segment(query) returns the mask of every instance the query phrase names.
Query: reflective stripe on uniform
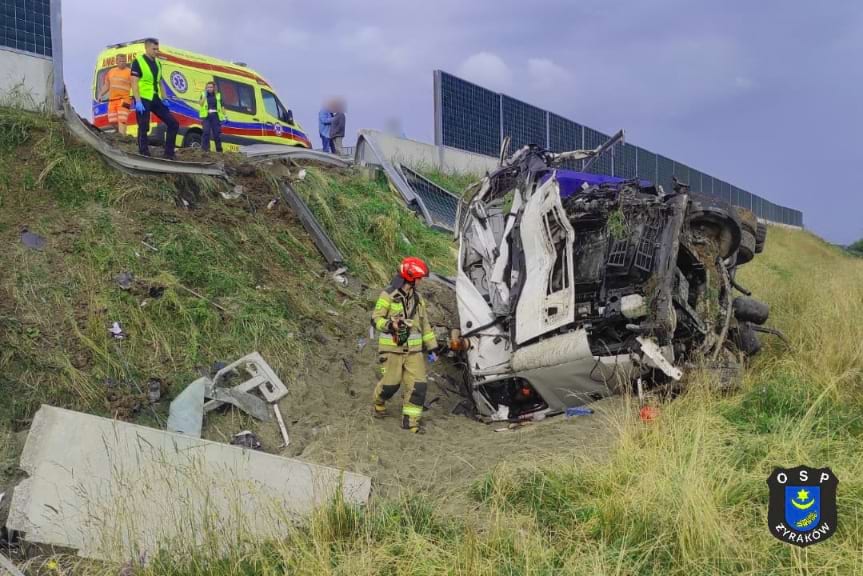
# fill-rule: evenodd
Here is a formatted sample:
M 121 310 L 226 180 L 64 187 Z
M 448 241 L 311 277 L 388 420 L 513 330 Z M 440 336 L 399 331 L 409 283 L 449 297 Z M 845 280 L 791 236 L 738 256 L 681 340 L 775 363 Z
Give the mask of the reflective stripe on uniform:
M 376 302 L 375 306 L 375 310 L 379 310 L 386 309 L 390 308 L 390 302 L 387 300 L 383 298 L 379 298 Z
M 379 331 L 383 332 L 386 327 L 388 321 L 386 317 L 381 317 L 376 320 L 375 326 Z
M 423 409 L 422 407 L 410 404 L 404 404 L 402 414 L 412 418 L 421 418 Z
M 408 341 L 408 346 L 421 346 L 423 342 L 422 338 L 417 337 L 415 338 L 409 338 Z
M 436 338 L 434 332 L 428 332 L 423 335 L 422 340 L 425 342 L 434 341 Z
M 390 305 L 390 309 L 391 313 L 396 314 L 400 314 L 404 312 L 404 306 L 400 303 L 396 302 L 392 302 Z

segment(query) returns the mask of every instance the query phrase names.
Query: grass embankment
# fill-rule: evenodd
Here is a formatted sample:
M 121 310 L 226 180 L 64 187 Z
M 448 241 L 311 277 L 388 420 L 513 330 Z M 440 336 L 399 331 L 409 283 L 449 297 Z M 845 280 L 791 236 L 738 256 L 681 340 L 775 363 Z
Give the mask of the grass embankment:
M 340 320 L 328 312 L 341 310 L 347 304 L 325 273 L 325 264 L 297 219 L 282 203 L 270 211 L 265 208 L 275 194 L 263 177 L 248 187 L 248 197 L 230 201 L 200 192 L 212 188 L 212 182 L 128 177 L 106 166 L 97 155 L 72 140 L 55 120 L 10 109 L 0 109 L 0 343 L 0 483 L 14 472 L 16 455 L 32 415 L 41 403 L 125 418 L 157 426 L 165 424 L 167 401 L 150 408 L 139 400 L 149 378 L 158 378 L 167 384 L 166 397 L 172 397 L 214 362 L 258 350 L 288 382 L 301 370 L 316 331 L 326 329 L 338 334 Z M 375 288 L 388 281 L 397 262 L 407 254 L 419 254 L 450 273 L 452 238 L 427 230 L 411 213 L 390 200 L 387 186 L 350 173 L 333 174 L 309 168 L 309 183 L 298 186 L 310 199 L 344 253 L 352 275 Z M 30 250 L 19 239 L 24 227 L 45 238 L 44 250 Z M 129 291 L 120 289 L 113 279 L 122 272 L 133 273 L 137 281 Z M 175 203 L 179 191 L 194 201 L 189 191 L 199 191 L 192 210 Z M 129 337 L 122 341 L 113 340 L 107 330 L 117 320 Z
M 336 503 L 278 542 L 249 542 L 221 558 L 210 549 L 189 549 L 177 541 L 178 553 L 156 558 L 142 573 L 157 575 L 348 574 L 863 574 L 863 455 L 863 263 L 805 233 L 771 228 L 765 253 L 746 269 L 739 280 L 772 304 L 772 323 L 789 334 L 792 352 L 772 341 L 748 373 L 741 391 L 723 398 L 697 380 L 686 395 L 663 407 L 661 417 L 647 426 L 629 418 L 615 422 L 609 433 L 621 436 L 618 449 L 603 463 L 576 457 L 549 463 L 515 462 L 476 479 L 474 505 L 457 516 L 443 516 L 436 503 L 417 495 L 358 511 Z M 242 203 L 207 202 L 193 212 L 173 207 L 174 181 L 128 179 L 103 167 L 96 157 L 64 140 L 56 125 L 16 113 L 0 112 L 0 237 L 7 249 L 0 251 L 0 328 L 4 337 L 0 359 L 0 461 L 13 459 L 17 447 L 12 432 L 24 429 L 39 401 L 106 414 L 104 378 L 137 382 L 152 376 L 168 377 L 175 391 L 196 376 L 199 366 L 256 346 L 287 379 L 307 353 L 305 330 L 319 322 L 339 323 L 322 311 L 321 303 L 338 311 L 339 299 L 331 284 L 320 279 L 321 262 L 309 240 L 285 211 L 245 213 Z M 380 280 L 403 253 L 417 252 L 443 265 L 450 256 L 448 238 L 428 232 L 390 201 L 385 185 L 314 170 L 299 188 L 346 254 L 354 272 L 371 284 Z M 828 541 L 803 551 L 779 543 L 767 532 L 767 478 L 774 466 L 830 466 L 839 478 L 839 532 Z M 125 269 L 166 291 L 141 308 L 145 296 L 115 289 L 111 277 Z M 27 251 L 17 240 L 22 224 L 48 238 L 44 252 Z M 116 567 L 84 567 L 67 558 L 60 563 L 65 573 L 116 573 Z M 120 346 L 106 335 L 112 320 L 120 320 L 131 337 Z M 225 314 L 179 287 L 191 288 L 229 311 Z M 143 239 L 159 248 L 157 253 L 141 245 Z
M 771 228 L 766 253 L 744 272 L 740 280 L 772 304 L 772 323 L 785 331 L 793 343 L 791 352 L 773 340 L 748 372 L 741 390 L 729 397 L 714 394 L 703 380 L 694 382 L 687 394 L 664 407 L 659 419 L 646 426 L 632 418 L 618 422 L 619 447 L 607 462 L 567 459 L 538 467 L 523 461 L 494 471 L 475 485 L 475 508 L 457 517 L 442 517 L 421 496 L 359 512 L 337 504 L 282 541 L 255 548 L 214 563 L 200 556 L 154 564 L 150 574 L 646 574 L 863 574 L 863 452 L 863 264 L 807 233 Z M 767 532 L 767 477 L 775 466 L 830 466 L 839 478 L 839 530 L 831 540 L 803 551 L 778 542 Z

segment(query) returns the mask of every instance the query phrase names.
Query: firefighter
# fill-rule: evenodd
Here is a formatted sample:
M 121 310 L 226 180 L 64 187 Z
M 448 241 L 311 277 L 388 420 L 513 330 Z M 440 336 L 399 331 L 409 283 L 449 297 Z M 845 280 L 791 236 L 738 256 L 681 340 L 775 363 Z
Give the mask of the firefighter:
M 428 276 L 429 268 L 420 258 L 408 257 L 402 261 L 399 272 L 377 300 L 371 321 L 379 334 L 378 349 L 381 378 L 374 391 L 374 415 L 379 418 L 387 416 L 386 402 L 403 386 L 402 428 L 414 433 L 423 433 L 420 423 L 427 390 L 426 359 L 423 352 L 427 352 L 429 363 L 437 360 L 437 341 L 428 318 L 426 303 L 416 290 L 417 281 Z

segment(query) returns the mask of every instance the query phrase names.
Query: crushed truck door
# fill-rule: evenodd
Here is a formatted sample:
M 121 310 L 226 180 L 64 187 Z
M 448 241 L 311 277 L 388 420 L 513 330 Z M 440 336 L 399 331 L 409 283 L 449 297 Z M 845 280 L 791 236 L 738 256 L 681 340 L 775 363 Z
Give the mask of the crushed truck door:
M 520 295 L 516 310 L 516 343 L 522 344 L 573 322 L 575 317 L 575 296 L 573 272 L 573 251 L 574 231 L 561 204 L 559 186 L 556 177 L 552 177 L 537 189 L 526 204 L 520 224 L 520 233 L 526 269 L 524 287 Z

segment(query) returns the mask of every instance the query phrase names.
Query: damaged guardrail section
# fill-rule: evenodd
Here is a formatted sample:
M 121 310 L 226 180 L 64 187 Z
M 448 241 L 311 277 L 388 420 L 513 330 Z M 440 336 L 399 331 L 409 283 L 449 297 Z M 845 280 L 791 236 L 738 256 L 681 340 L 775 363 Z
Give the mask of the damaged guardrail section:
M 349 504 L 362 505 L 368 501 L 371 481 L 367 476 L 233 446 L 43 405 L 35 415 L 19 466 L 29 476 L 14 489 L 7 529 L 21 533 L 28 542 L 75 549 L 82 557 L 121 562 L 133 558 L 151 558 L 161 550 L 170 551 L 173 542 L 185 546 L 236 542 L 231 535 L 240 534 L 251 540 L 282 537 L 293 522 L 339 495 Z

